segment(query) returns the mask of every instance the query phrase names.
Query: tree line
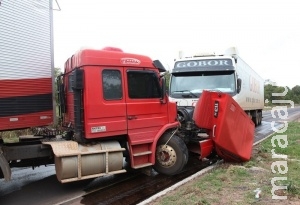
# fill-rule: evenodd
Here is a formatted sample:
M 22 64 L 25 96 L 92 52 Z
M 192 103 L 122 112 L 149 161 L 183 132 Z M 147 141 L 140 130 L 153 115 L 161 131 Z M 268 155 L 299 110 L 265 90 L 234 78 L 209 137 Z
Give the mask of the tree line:
M 296 104 L 300 104 L 300 86 L 298 85 L 294 86 L 291 90 L 289 87 L 277 86 L 273 86 L 269 84 L 264 86 L 264 93 L 265 105 L 267 106 L 271 106 L 273 105 L 272 100 L 280 100 L 293 101 L 295 105 Z M 281 96 L 274 96 L 275 93 L 282 94 Z M 287 104 L 289 104 L 288 102 Z

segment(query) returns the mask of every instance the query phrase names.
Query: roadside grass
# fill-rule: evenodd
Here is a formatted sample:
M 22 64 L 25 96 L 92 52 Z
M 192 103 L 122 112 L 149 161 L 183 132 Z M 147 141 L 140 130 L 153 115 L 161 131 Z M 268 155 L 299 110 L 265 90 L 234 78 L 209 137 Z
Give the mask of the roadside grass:
M 252 204 L 267 205 L 276 204 L 280 205 L 289 204 L 295 205 L 300 203 L 300 122 L 289 122 L 287 130 L 283 133 L 275 133 L 267 139 L 253 147 L 252 156 L 249 162 L 236 164 L 224 162 L 208 173 L 200 176 L 150 203 L 150 204 L 171 205 L 189 205 L 193 204 L 202 205 L 213 205 L 222 204 L 239 205 Z M 274 191 L 272 196 L 272 188 L 271 180 L 277 177 L 286 177 L 286 180 L 279 180 L 275 181 L 275 186 L 286 186 L 286 189 L 279 189 Z M 279 147 L 275 136 L 284 138 L 284 135 L 287 136 L 287 146 L 283 148 Z M 276 199 L 271 197 L 274 196 L 286 196 L 288 199 Z M 284 166 L 276 166 L 277 163 L 287 164 L 287 171 Z M 257 199 L 255 196 L 258 189 L 261 191 Z M 281 144 L 285 144 L 285 140 L 280 140 Z M 282 158 L 282 155 L 286 155 L 288 158 Z M 280 171 L 285 174 L 279 174 Z M 272 163 L 274 167 L 272 168 Z M 273 149 L 273 158 L 272 156 Z

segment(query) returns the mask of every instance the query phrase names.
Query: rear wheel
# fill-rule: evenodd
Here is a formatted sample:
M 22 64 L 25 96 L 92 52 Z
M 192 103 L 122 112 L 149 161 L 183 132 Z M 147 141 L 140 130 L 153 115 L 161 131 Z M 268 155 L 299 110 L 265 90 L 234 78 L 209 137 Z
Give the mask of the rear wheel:
M 159 140 L 157 144 L 155 157 L 156 155 L 156 161 L 154 167 L 155 170 L 159 173 L 169 175 L 174 175 L 182 171 L 188 160 L 188 150 L 184 142 L 178 136 L 174 135 L 172 137 L 171 133 L 165 133 Z
M 258 111 L 259 121 L 259 125 L 261 125 L 262 121 L 262 111 Z
M 252 114 L 252 121 L 254 122 L 255 126 L 258 126 L 259 124 L 259 113 L 256 109 Z

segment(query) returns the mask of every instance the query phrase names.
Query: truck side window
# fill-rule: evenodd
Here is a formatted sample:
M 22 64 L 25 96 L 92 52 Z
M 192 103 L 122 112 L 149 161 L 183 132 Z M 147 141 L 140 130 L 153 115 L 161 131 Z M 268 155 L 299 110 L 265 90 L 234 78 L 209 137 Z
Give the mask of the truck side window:
M 73 74 L 69 74 L 68 79 L 68 92 L 73 92 L 72 86 L 74 82 Z
M 129 97 L 133 99 L 146 98 L 159 98 L 160 96 L 160 88 L 158 79 L 155 73 L 147 71 L 148 72 L 142 71 L 129 71 L 127 72 L 128 82 L 128 89 Z
M 109 69 L 111 70 L 103 70 L 102 75 L 103 89 L 104 99 L 107 100 L 112 100 L 121 99 L 122 97 L 122 89 L 121 78 L 121 74 L 119 70 L 113 70 Z

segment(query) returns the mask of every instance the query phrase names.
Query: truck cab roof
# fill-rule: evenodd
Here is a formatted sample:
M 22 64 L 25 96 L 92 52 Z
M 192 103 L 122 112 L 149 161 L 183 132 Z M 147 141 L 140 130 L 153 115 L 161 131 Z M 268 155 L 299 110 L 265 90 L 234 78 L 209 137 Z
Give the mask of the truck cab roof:
M 112 67 L 113 66 L 134 67 L 139 66 L 137 67 L 142 67 L 153 68 L 153 63 L 152 59 L 146 56 L 142 55 L 127 53 L 124 52 L 120 49 L 109 49 L 107 47 L 101 50 L 89 49 L 82 49 L 77 52 L 65 62 L 65 73 L 72 71 L 74 68 L 78 68 L 83 66 L 94 65 L 103 65 Z

